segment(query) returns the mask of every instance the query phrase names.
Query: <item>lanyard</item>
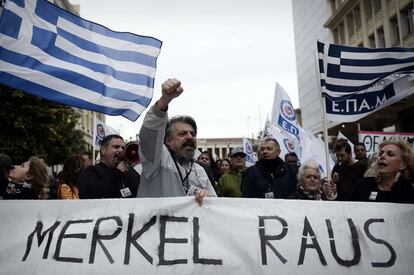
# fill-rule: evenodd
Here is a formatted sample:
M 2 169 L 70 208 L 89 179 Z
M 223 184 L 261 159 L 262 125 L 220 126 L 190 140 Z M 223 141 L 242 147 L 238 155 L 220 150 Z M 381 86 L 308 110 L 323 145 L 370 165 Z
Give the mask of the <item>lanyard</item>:
M 182 185 L 186 193 L 189 189 L 188 178 L 192 170 L 194 163 L 194 161 L 191 161 L 191 165 L 189 170 L 188 171 L 183 167 L 185 169 L 186 173 L 185 177 L 183 179 L 183 176 L 174 155 L 172 154 L 171 154 L 175 165 L 180 177 L 182 184 Z

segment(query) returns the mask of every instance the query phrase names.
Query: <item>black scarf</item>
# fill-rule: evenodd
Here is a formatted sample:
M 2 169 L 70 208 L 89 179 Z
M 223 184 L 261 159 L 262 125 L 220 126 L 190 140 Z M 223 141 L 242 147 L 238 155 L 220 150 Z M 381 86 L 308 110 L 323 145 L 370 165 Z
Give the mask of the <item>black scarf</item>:
M 280 170 L 278 168 L 283 164 L 283 160 L 281 158 L 277 157 L 276 159 L 261 159 L 257 162 L 264 168 L 265 171 L 272 172 L 276 170 Z

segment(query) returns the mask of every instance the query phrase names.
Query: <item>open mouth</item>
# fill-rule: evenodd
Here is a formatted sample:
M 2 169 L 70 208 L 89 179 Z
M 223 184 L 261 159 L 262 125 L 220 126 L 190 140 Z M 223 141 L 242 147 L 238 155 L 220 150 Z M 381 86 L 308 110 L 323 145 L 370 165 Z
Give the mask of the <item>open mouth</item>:
M 377 165 L 381 168 L 383 168 L 387 166 L 388 165 L 383 162 L 381 162 Z

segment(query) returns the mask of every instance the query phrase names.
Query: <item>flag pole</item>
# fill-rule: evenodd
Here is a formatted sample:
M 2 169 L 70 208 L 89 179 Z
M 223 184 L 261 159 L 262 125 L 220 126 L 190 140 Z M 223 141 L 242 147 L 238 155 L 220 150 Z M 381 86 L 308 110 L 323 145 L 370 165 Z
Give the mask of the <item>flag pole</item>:
M 94 132 L 92 140 L 93 146 L 93 165 L 95 165 L 95 159 L 96 143 L 95 145 L 96 141 L 96 114 L 97 113 L 93 112 L 94 118 L 93 116 L 94 120 L 94 130 L 93 130 Z
M 323 89 L 321 83 L 321 79 L 320 70 L 318 65 L 319 65 L 318 51 L 314 52 L 314 59 L 316 78 L 317 83 L 317 87 L 319 87 L 320 93 L 322 112 L 322 118 L 323 136 L 325 151 L 326 171 L 327 169 L 326 174 L 328 179 L 331 179 L 331 171 L 329 158 L 329 154 L 328 133 L 327 127 L 326 108 L 326 95 L 323 94 Z
M 326 109 L 326 103 L 325 96 L 322 95 L 322 86 L 320 89 L 321 97 L 322 111 L 322 115 L 323 133 L 325 148 L 325 153 L 327 176 L 329 180 L 331 178 L 330 174 L 331 174 L 330 168 L 329 157 L 329 153 L 328 134 L 327 126 Z

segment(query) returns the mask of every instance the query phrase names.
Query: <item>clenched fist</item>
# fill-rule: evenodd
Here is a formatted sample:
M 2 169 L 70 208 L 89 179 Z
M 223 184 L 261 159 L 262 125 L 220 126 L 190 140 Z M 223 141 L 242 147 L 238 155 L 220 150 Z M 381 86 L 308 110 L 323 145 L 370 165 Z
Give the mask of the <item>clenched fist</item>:
M 158 100 L 156 104 L 158 108 L 162 111 L 166 111 L 168 105 L 173 99 L 177 97 L 183 92 L 183 88 L 181 87 L 181 83 L 178 79 L 172 78 L 174 79 L 169 79 L 165 81 L 162 85 L 162 95 L 160 99 Z

